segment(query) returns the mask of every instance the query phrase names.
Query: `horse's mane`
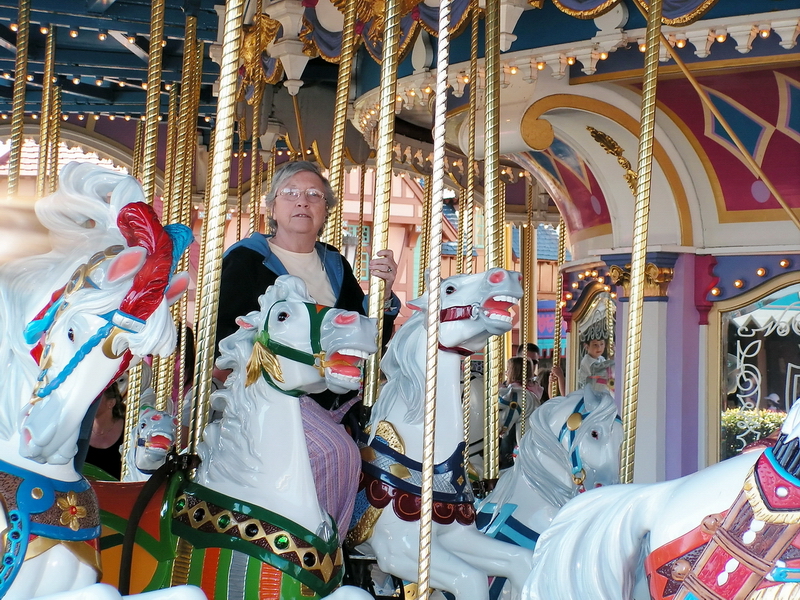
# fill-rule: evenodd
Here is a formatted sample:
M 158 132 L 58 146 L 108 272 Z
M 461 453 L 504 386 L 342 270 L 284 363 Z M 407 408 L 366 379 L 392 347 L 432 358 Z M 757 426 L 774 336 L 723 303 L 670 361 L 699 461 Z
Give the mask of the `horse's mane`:
M 21 406 L 27 401 L 39 369 L 29 353 L 31 347 L 23 340 L 23 331 L 27 323 L 49 302 L 51 293 L 65 284 L 77 266 L 86 261 L 94 253 L 114 244 L 125 244 L 125 240 L 114 226 L 118 210 L 127 203 L 144 200 L 140 185 L 133 178 L 88 164 L 69 163 L 60 173 L 59 188 L 54 194 L 38 201 L 35 207 L 37 218 L 49 229 L 52 251 L 45 254 L 16 260 L 0 267 L 0 363 L 5 367 L 4 384 L 0 390 L 0 437 L 8 438 L 12 435 Z
M 378 423 L 382 420 L 386 420 L 397 401 L 404 403 L 407 408 L 405 422 L 411 424 L 421 422 L 424 414 L 424 396 L 425 382 L 422 362 L 425 358 L 424 349 L 426 345 L 426 312 L 418 309 L 395 334 L 388 344 L 386 353 L 381 361 L 381 368 L 387 379 L 372 410 L 371 423 Z
M 591 598 L 595 600 L 618 600 L 632 597 L 637 571 L 646 550 L 642 540 L 647 532 L 647 516 L 652 516 L 651 510 L 658 510 L 649 504 L 664 498 L 673 482 L 664 482 L 656 485 L 634 484 L 606 486 L 583 494 L 566 504 L 537 542 L 533 558 L 534 567 L 525 585 L 523 596 L 535 600 L 564 600 L 574 598 Z
M 553 506 L 560 507 L 577 494 L 576 486 L 568 483 L 571 472 L 570 452 L 599 425 L 613 422 L 617 415 L 617 410 L 613 399 L 609 394 L 595 395 L 597 404 L 585 418 L 575 437 L 571 446 L 566 449 L 558 438 L 560 428 L 585 392 L 581 390 L 564 397 L 558 397 L 549 400 L 533 411 L 529 420 L 529 428 L 520 440 L 518 456 L 510 474 L 500 479 L 492 495 L 492 502 L 496 503 L 497 509 L 510 500 L 514 487 L 514 480 L 520 476 L 543 498 Z M 563 473 L 555 474 L 543 464 L 543 458 L 548 458 L 563 468 Z
M 265 398 L 271 388 L 264 378 L 260 377 L 251 385 L 245 386 L 247 377 L 246 366 L 251 356 L 256 336 L 263 330 L 270 307 L 278 301 L 288 299 L 304 302 L 314 302 L 307 293 L 301 293 L 293 277 L 288 284 L 280 279 L 259 298 L 260 310 L 249 313 L 244 319 L 251 327 L 247 328 L 241 327 L 234 333 L 222 340 L 219 345 L 221 354 L 216 363 L 218 368 L 232 370 L 225 381 L 225 387 L 212 393 L 212 407 L 224 411 L 224 427 L 218 422 L 210 423 L 204 430 L 203 441 L 197 448 L 202 461 L 200 470 L 215 471 L 215 477 L 219 476 L 243 486 L 257 487 L 258 466 L 266 457 L 261 456 L 258 446 L 260 435 L 256 434 L 262 425 L 260 416 Z M 213 460 L 219 453 L 224 455 L 224 459 Z

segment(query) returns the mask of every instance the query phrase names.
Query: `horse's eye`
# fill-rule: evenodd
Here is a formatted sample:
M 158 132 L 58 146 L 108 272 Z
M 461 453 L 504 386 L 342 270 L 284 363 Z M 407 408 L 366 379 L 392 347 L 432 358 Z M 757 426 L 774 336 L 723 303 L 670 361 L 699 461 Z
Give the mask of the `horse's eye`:
M 591 436 L 595 439 L 599 439 L 600 436 L 598 431 L 596 430 L 594 430 L 591 432 Z
M 67 334 L 69 339 L 69 340 L 74 342 L 74 333 L 73 329 L 69 329 Z
M 447 295 L 453 294 L 456 290 L 456 288 L 454 286 L 450 285 L 448 286 L 447 286 L 445 290 L 445 294 L 449 294 Z
M 277 317 L 278 321 L 281 322 L 282 322 L 289 318 L 289 314 L 286 312 L 280 312 Z
M 146 428 L 147 424 L 143 422 L 140 427 L 143 431 Z

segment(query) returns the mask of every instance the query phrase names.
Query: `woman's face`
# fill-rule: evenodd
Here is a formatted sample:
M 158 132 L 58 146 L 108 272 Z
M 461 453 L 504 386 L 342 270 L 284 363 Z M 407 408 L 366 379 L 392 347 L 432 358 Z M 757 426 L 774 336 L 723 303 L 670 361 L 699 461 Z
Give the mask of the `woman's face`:
M 312 189 L 324 194 L 325 187 L 320 177 L 311 172 L 303 171 L 292 176 L 282 184 L 275 197 L 272 213 L 273 218 L 277 224 L 277 232 L 281 234 L 308 235 L 314 240 L 324 223 L 327 212 L 325 198 L 313 198 L 304 192 Z M 297 190 L 302 193 L 296 198 L 282 192 L 286 190 Z

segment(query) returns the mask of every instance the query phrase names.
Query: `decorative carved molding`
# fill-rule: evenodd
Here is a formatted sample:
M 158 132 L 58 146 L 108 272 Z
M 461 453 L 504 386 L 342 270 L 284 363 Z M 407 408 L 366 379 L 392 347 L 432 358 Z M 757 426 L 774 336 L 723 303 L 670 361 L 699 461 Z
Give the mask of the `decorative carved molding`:
M 667 297 L 668 286 L 669 282 L 673 280 L 674 270 L 672 267 L 660 267 L 652 263 L 647 262 L 645 266 L 645 270 L 644 274 L 645 282 L 644 297 L 656 298 Z M 623 288 L 624 292 L 622 295 L 629 297 L 630 293 L 630 273 L 631 265 L 627 264 L 623 267 L 612 265 L 609 268 L 609 274 L 614 284 Z
M 607 153 L 616 157 L 619 164 L 625 171 L 625 178 L 629 187 L 634 195 L 636 194 L 636 186 L 638 175 L 632 168 L 630 161 L 624 155 L 624 149 L 609 135 L 590 126 L 586 126 L 592 137 Z

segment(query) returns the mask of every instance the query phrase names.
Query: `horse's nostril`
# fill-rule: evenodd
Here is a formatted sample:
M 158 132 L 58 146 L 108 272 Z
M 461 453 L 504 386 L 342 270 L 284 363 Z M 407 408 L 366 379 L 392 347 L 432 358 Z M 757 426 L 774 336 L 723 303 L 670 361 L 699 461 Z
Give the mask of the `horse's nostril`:
M 337 315 L 334 319 L 334 323 L 341 325 L 350 325 L 354 323 L 358 318 L 358 314 L 353 312 L 347 312 Z
M 495 284 L 500 283 L 504 280 L 504 273 L 502 270 L 498 270 L 491 274 L 488 278 L 490 282 Z

